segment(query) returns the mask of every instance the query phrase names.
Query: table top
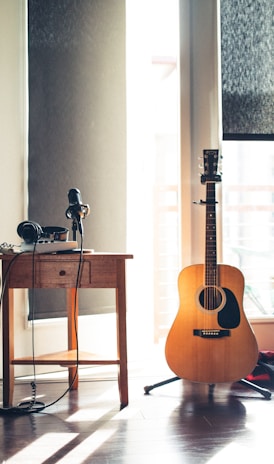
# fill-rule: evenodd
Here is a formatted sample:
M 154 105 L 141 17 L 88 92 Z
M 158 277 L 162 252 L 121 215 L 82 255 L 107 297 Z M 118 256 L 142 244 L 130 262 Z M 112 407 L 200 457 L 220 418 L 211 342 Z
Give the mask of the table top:
M 70 261 L 78 261 L 81 254 L 79 251 L 75 252 L 70 250 L 70 252 L 42 253 L 23 252 L 15 253 L 10 253 L 0 254 L 0 260 L 5 261 L 12 261 L 14 258 L 26 261 L 32 260 L 34 257 L 36 261 L 63 261 L 61 262 Z M 95 252 L 88 250 L 84 250 L 82 257 L 83 260 L 97 260 L 114 259 L 116 260 L 133 259 L 133 255 L 125 253 L 105 252 Z

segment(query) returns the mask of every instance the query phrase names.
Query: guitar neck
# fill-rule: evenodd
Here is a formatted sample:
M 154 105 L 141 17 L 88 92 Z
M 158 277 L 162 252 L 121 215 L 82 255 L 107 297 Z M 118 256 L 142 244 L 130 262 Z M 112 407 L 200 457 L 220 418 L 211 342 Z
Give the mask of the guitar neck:
M 218 285 L 217 278 L 217 261 L 216 226 L 216 210 L 215 187 L 215 182 L 208 182 L 206 185 L 207 190 L 206 193 L 206 223 L 205 258 L 205 286 L 213 286 Z

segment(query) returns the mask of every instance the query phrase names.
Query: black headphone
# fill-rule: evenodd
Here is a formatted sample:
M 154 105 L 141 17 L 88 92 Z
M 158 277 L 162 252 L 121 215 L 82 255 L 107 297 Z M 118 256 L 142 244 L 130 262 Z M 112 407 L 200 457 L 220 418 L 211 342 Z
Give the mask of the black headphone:
M 42 239 L 46 241 L 68 241 L 68 236 L 69 231 L 67 228 L 55 226 L 51 226 L 41 227 L 38 223 L 31 221 L 24 221 L 18 225 L 17 230 L 18 235 L 27 243 L 35 243 Z

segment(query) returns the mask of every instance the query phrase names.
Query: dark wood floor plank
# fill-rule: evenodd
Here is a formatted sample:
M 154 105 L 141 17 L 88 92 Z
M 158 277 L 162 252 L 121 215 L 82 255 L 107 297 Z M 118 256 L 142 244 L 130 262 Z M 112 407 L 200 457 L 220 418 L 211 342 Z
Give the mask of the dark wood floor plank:
M 85 377 L 80 382 L 78 391 L 72 391 L 55 404 L 39 413 L 27 414 L 0 414 L 0 462 L 4 463 L 67 464 L 73 463 L 116 464 L 170 463 L 175 464 L 211 464 L 240 462 L 259 463 L 262 453 L 271 458 L 274 403 L 265 399 L 258 393 L 237 385 L 216 385 L 213 396 L 209 396 L 208 386 L 180 381 L 155 389 L 148 395 L 144 395 L 144 386 L 162 380 L 160 376 L 153 377 L 153 373 L 141 370 L 129 376 L 129 390 L 130 402 L 128 407 L 120 410 L 117 383 L 114 372 L 109 381 L 107 374 L 101 378 Z M 37 382 L 38 399 L 48 404 L 61 396 L 66 389 L 66 381 L 45 381 L 39 378 Z M 15 401 L 25 400 L 32 394 L 29 383 L 16 381 Z

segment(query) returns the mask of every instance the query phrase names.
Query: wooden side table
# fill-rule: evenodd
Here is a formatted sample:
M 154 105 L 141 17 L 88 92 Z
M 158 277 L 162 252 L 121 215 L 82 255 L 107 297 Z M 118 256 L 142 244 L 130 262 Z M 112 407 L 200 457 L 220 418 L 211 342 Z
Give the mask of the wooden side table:
M 2 279 L 3 291 L 2 314 L 3 372 L 3 407 L 12 407 L 14 388 L 14 364 L 33 364 L 33 357 L 14 358 L 14 289 L 25 288 L 67 288 L 68 348 L 62 352 L 47 354 L 35 357 L 34 362 L 41 365 L 58 365 L 68 367 L 69 377 L 69 383 L 76 376 L 72 389 L 78 389 L 77 365 L 114 364 L 119 366 L 118 380 L 121 408 L 127 406 L 128 402 L 127 344 L 126 321 L 126 295 L 125 272 L 125 260 L 134 258 L 129 254 L 105 253 L 84 253 L 79 288 L 116 288 L 117 342 L 117 354 L 112 359 L 95 358 L 91 353 L 76 352 L 77 344 L 75 329 L 78 321 L 78 301 L 76 291 L 76 283 L 79 260 L 79 253 L 59 254 L 41 254 L 23 253 L 19 255 L 7 254 L 0 255 L 2 262 Z

